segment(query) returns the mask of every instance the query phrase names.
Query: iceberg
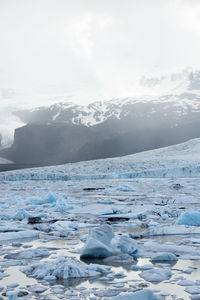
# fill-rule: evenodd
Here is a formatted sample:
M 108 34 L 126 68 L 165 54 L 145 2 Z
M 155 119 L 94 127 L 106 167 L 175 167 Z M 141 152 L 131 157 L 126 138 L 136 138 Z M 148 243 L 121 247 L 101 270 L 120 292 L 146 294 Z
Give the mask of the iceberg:
M 112 243 L 113 247 L 114 245 L 123 253 L 124 253 L 128 254 L 133 255 L 137 252 L 137 247 L 138 249 L 137 243 L 132 239 L 125 235 L 121 236 L 117 236 Z
M 26 219 L 34 217 L 26 211 L 22 209 L 20 210 L 15 214 L 14 219 L 21 221 L 21 220 Z
M 183 212 L 178 219 L 176 223 L 178 225 L 185 225 L 196 226 L 200 226 L 200 212 L 196 211 L 192 211 L 188 212 Z
M 160 282 L 166 280 L 170 278 L 172 274 L 171 270 L 169 268 L 159 269 L 153 268 L 155 269 L 152 269 L 144 271 L 138 275 L 147 281 L 152 282 Z
M 18 292 L 14 291 L 8 291 L 6 294 L 6 295 L 8 298 L 8 300 L 18 300 Z
M 14 240 L 16 239 L 33 238 L 38 238 L 39 236 L 39 232 L 34 230 L 25 230 L 27 231 L 11 232 L 6 232 L 0 233 L 0 241 Z
M 113 251 L 112 247 L 111 246 L 111 241 L 114 236 L 114 233 L 112 229 L 109 225 L 103 225 L 96 228 L 90 230 L 86 243 L 82 250 L 80 257 L 83 258 L 105 258 L 112 255 Z
M 179 259 L 172 253 L 168 252 L 165 252 L 161 253 L 153 257 L 151 260 L 153 262 L 169 261 L 176 261 Z
M 60 256 L 55 260 L 51 260 L 43 261 L 39 263 L 29 265 L 20 269 L 23 272 L 27 275 L 39 279 L 52 278 L 56 278 L 57 280 L 61 279 L 78 278 L 83 278 L 94 277 L 98 276 L 102 274 L 106 274 L 110 272 L 110 267 L 105 266 L 101 266 L 97 264 L 92 264 L 88 265 L 83 262 L 79 261 L 72 257 Z
M 31 204 L 41 205 L 49 203 L 53 203 L 56 202 L 56 201 L 58 197 L 54 194 L 50 192 L 44 199 L 40 198 L 30 198 L 29 201 Z
M 86 243 L 81 252 L 81 258 L 104 258 L 108 257 L 112 255 L 119 255 L 123 253 L 125 254 L 134 255 L 137 251 L 137 243 L 131 238 L 130 238 L 126 235 L 118 236 L 117 234 L 115 237 L 113 230 L 111 229 L 113 228 L 108 225 L 102 225 L 98 227 L 90 230 Z

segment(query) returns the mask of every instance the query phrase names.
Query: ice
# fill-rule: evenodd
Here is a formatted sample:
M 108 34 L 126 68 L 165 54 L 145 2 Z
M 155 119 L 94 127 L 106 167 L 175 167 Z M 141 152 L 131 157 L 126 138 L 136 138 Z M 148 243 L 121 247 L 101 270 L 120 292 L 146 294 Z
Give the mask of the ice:
M 67 202 L 67 200 L 60 198 L 58 198 L 55 203 L 51 204 L 53 205 L 51 206 L 53 211 L 58 212 L 64 212 L 70 210 L 75 208 L 72 206 L 67 206 L 66 200 Z
M 100 241 L 91 237 L 87 240 L 86 244 L 82 250 L 81 253 L 80 257 L 83 258 L 105 258 L 112 255 L 113 251 L 113 249 Z
M 133 270 L 137 270 L 136 271 L 140 270 L 144 271 L 145 270 L 149 270 L 153 268 L 153 265 L 147 264 L 145 265 L 140 266 L 138 265 L 134 265 L 130 268 Z
M 48 203 L 53 203 L 57 201 L 58 197 L 58 196 L 50 192 L 49 192 L 47 196 L 43 198 L 37 198 L 33 197 L 29 199 L 29 201 L 30 203 L 38 205 L 42 205 Z
M 111 265 L 120 265 L 129 264 L 129 265 L 134 263 L 134 261 L 133 257 L 127 254 L 120 254 L 116 255 L 113 255 L 108 257 L 103 260 L 103 262 L 104 262 Z
M 18 260 L 25 259 L 31 259 L 39 257 L 48 257 L 50 255 L 49 251 L 45 248 L 36 248 L 38 249 L 23 250 L 18 252 L 12 253 L 7 254 L 5 257 L 7 259 L 20 259 Z
M 110 246 L 111 242 L 111 241 L 114 237 L 114 233 L 111 226 L 107 225 L 103 225 L 96 228 L 90 230 L 89 234 L 89 238 L 91 237 L 98 240 L 103 243 L 109 246 Z
M 194 294 L 200 294 L 200 287 L 196 286 L 190 286 L 192 287 L 187 287 L 185 290 L 186 292 L 193 295 Z
M 200 226 L 180 225 L 176 223 L 185 212 L 200 212 L 200 151 L 200 138 L 184 144 L 130 156 L 40 168 L 36 168 L 0 173 L 0 244 L 1 266 L 4 272 L 0 272 L 1 281 L 4 286 L 18 282 L 19 277 L 17 271 L 22 265 L 26 268 L 26 274 L 31 277 L 24 280 L 24 284 L 29 284 L 25 280 L 33 280 L 38 287 L 37 279 L 45 279 L 44 286 L 49 285 L 49 291 L 42 297 L 46 298 L 51 297 L 65 297 L 66 291 L 66 286 L 59 282 L 62 287 L 50 286 L 57 279 L 71 276 L 70 271 L 76 276 L 93 276 L 104 274 L 90 265 L 80 265 L 81 261 L 65 257 L 63 261 L 58 262 L 58 255 L 63 254 L 77 258 L 81 253 L 82 241 L 85 245 L 84 250 L 87 256 L 97 258 L 102 257 L 101 264 L 112 265 L 112 273 L 98 278 L 92 278 L 90 282 L 80 284 L 86 288 L 86 296 L 77 291 L 76 285 L 80 280 L 69 280 L 75 290 L 70 299 L 89 297 L 95 298 L 94 291 L 100 295 L 109 295 L 109 286 L 114 294 L 113 287 L 119 292 L 127 292 L 126 297 L 132 292 L 151 284 L 138 277 L 139 272 L 153 271 L 148 275 L 150 279 L 161 276 L 168 278 L 170 274 L 166 269 L 177 262 L 176 267 L 172 269 L 174 276 L 171 280 L 162 282 L 156 286 L 161 295 L 174 289 L 174 298 L 182 297 L 186 299 L 184 290 L 186 286 L 178 285 L 183 280 L 194 281 L 195 285 L 190 287 L 199 286 L 198 282 L 200 254 L 199 243 Z M 30 240 L 31 249 L 25 250 L 27 238 Z M 28 291 L 30 300 L 34 297 L 29 286 Z M 123 273 L 124 280 L 119 279 L 116 273 Z M 62 295 L 54 295 L 58 290 L 63 290 Z M 42 255 L 40 247 L 46 245 Z M 143 237 L 136 242 L 135 237 Z M 198 269 L 188 268 L 192 265 Z M 100 279 L 104 285 L 99 284 Z M 97 268 L 107 268 L 101 266 Z
M 21 268 L 21 271 L 28 275 L 32 276 L 38 279 L 51 278 L 53 278 L 48 276 L 53 276 L 57 279 L 80 278 L 85 278 L 98 276 L 102 274 L 107 274 L 110 270 L 110 268 L 105 266 L 101 266 L 96 264 L 92 264 L 88 265 L 72 257 L 59 256 L 56 260 L 48 260 L 37 264 L 33 264 L 26 267 Z
M 116 188 L 117 191 L 128 192 L 136 192 L 137 190 L 137 189 L 129 185 L 124 185 L 126 184 L 122 185 L 121 185 Z
M 151 290 L 144 290 L 134 293 L 126 294 L 117 296 L 112 299 L 114 300 L 158 300 L 158 299 L 153 293 Z
M 128 254 L 133 255 L 137 252 L 138 246 L 136 242 L 132 239 L 129 237 L 125 235 L 121 236 L 117 236 L 112 242 L 112 246 L 116 247 L 118 249 L 123 253 L 127 253 Z
M 171 225 L 165 226 L 167 225 L 161 225 L 161 226 L 153 228 L 149 228 L 146 230 L 140 233 L 133 234 L 129 235 L 134 238 L 136 238 L 141 237 L 139 238 L 146 237 L 154 236 L 173 235 L 181 235 L 196 234 L 200 234 L 200 228 L 193 226 L 190 227 L 182 225 Z
M 34 216 L 30 214 L 26 211 L 22 209 L 20 210 L 15 214 L 14 219 L 19 220 L 21 220 L 31 218 Z
M 125 235 L 121 236 L 115 235 L 113 231 L 111 226 L 107 225 L 103 225 L 96 228 L 90 230 L 86 243 L 84 247 L 81 252 L 81 258 L 105 258 L 114 255 L 122 253 L 133 255 L 137 252 L 137 243 L 132 239 Z
M 70 231 L 74 231 L 78 230 L 79 226 L 79 224 L 75 222 L 65 221 L 59 221 L 55 222 L 56 223 L 50 225 L 50 230 L 53 231 L 58 231 L 61 235 L 66 236 L 66 234 Z
M 176 261 L 179 259 L 172 253 L 166 252 L 162 252 L 164 253 L 161 253 L 155 256 L 151 259 L 152 262 L 167 261 Z
M 115 211 L 112 207 L 100 204 L 90 204 L 92 205 L 87 205 L 83 207 L 75 209 L 74 209 L 73 213 L 80 214 L 84 214 L 101 215 L 105 215 L 114 214 L 115 212 Z
M 38 232 L 34 230 L 25 230 L 27 231 L 12 232 L 8 232 L 0 233 L 0 241 L 14 240 L 18 239 L 31 238 L 38 238 L 39 236 L 39 232 Z
M 18 293 L 19 292 L 14 291 L 10 291 L 6 293 L 6 296 L 8 296 L 8 300 L 18 300 L 18 295 L 17 297 Z
M 195 285 L 195 282 L 194 282 L 190 280 L 182 280 L 180 281 L 179 281 L 178 285 L 185 286 L 191 286 Z
M 198 250 L 195 248 L 191 246 L 183 245 L 177 245 L 170 243 L 159 244 L 159 243 L 152 241 L 148 241 L 143 244 L 143 248 L 139 250 L 141 250 L 142 253 L 143 249 L 145 253 L 149 253 L 151 251 L 156 253 L 159 252 L 172 252 L 173 254 L 180 255 L 185 255 L 187 254 L 191 256 L 200 256 L 200 250 Z
M 81 258 L 104 258 L 112 255 L 113 251 L 112 247 L 111 246 L 111 241 L 114 236 L 114 233 L 111 227 L 107 225 L 103 225 L 96 228 L 90 230 L 86 243 L 84 247 L 81 252 Z
M 179 225 L 185 225 L 196 226 L 200 226 L 200 212 L 198 211 L 185 211 L 187 212 L 183 212 L 180 216 L 179 219 L 178 219 L 176 224 Z
M 152 282 L 160 282 L 166 280 L 170 278 L 172 274 L 171 270 L 168 268 L 159 269 L 153 268 L 155 269 L 146 270 L 139 274 L 140 276 L 141 277 L 147 281 Z
M 175 195 L 171 198 L 173 199 L 170 199 L 168 203 L 173 204 L 175 203 L 180 204 L 184 204 L 182 203 L 186 204 L 188 203 L 192 204 L 195 204 L 199 202 L 198 198 L 190 195 L 177 194 L 179 195 Z

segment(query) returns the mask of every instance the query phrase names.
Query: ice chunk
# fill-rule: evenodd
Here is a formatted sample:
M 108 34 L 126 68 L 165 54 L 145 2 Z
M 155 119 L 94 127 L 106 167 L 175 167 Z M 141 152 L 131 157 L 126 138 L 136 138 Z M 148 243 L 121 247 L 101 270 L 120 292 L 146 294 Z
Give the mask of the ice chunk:
M 71 230 L 75 231 L 73 230 L 78 230 L 79 226 L 79 224 L 75 222 L 67 221 L 58 221 L 56 222 L 50 226 L 50 228 L 51 230 L 61 232 L 59 233 L 63 234 L 70 230 L 71 232 Z
M 128 254 L 121 254 L 117 255 L 113 255 L 104 259 L 103 262 L 104 262 L 110 265 L 129 264 L 129 265 L 134 263 L 134 261 L 133 257 Z
M 165 252 L 161 253 L 155 256 L 151 259 L 152 261 L 152 262 L 167 261 L 176 261 L 178 260 L 176 256 L 172 253 L 168 252 Z
M 126 253 L 132 255 L 136 253 L 138 247 L 136 242 L 131 238 L 125 235 L 121 236 L 117 236 L 112 242 L 112 245 L 117 247 L 122 253 Z
M 53 211 L 58 212 L 65 212 L 65 211 L 73 209 L 73 206 L 67 206 L 66 201 L 65 199 L 60 198 L 59 197 L 53 205 L 52 204 Z
M 137 244 L 133 239 L 126 235 L 120 236 L 119 235 L 115 236 L 113 231 L 111 227 L 108 225 L 103 225 L 96 228 L 90 230 L 86 243 L 86 244 L 82 250 L 81 254 L 81 258 L 105 258 L 112 255 L 118 255 L 122 253 L 126 254 L 133 255 L 137 252 Z
M 30 238 L 38 238 L 39 236 L 39 232 L 37 231 L 32 230 L 28 230 L 26 231 L 14 232 L 10 232 L 0 233 L 0 241 L 13 240 L 17 239 Z
M 96 239 L 109 246 L 111 242 L 111 241 L 114 237 L 114 233 L 111 226 L 107 225 L 103 225 L 96 228 L 92 229 L 91 229 L 89 233 L 89 237 L 94 237 L 92 238 Z
M 183 286 L 191 286 L 195 285 L 195 282 L 190 280 L 183 280 L 179 281 L 178 285 Z
M 192 287 L 187 287 L 185 290 L 186 292 L 192 294 L 192 295 L 195 294 L 200 294 L 200 288 L 197 286 L 190 286 Z
M 48 203 L 52 203 L 56 202 L 56 201 L 58 198 L 58 196 L 50 192 L 44 199 L 40 198 L 34 198 L 34 197 L 29 199 L 29 201 L 30 203 L 38 205 L 42 205 Z
M 136 265 L 134 265 L 130 268 L 133 270 L 137 270 L 135 271 L 142 270 L 140 271 L 149 270 L 153 268 L 153 265 L 147 264 L 145 265 L 140 266 Z
M 22 209 L 20 210 L 15 214 L 14 219 L 18 220 L 22 221 L 20 220 L 26 219 L 34 217 L 26 211 Z
M 116 190 L 118 191 L 129 192 L 133 192 L 138 191 L 136 189 L 129 185 L 121 185 L 117 187 Z
M 7 259 L 31 259 L 39 257 L 48 257 L 50 254 L 48 250 L 45 248 L 39 247 L 35 249 L 23 250 L 18 252 L 12 253 L 7 254 L 5 257 Z
M 8 300 L 18 300 L 18 292 L 16 291 L 8 291 L 6 294 L 7 297 L 8 295 Z
M 131 237 L 136 238 L 140 238 L 152 236 L 167 235 L 177 235 L 196 234 L 200 234 L 200 228 L 198 227 L 190 227 L 182 225 L 178 225 L 174 226 L 174 225 L 169 226 L 163 225 L 165 226 L 162 226 L 154 228 L 150 228 L 140 233 L 132 234 L 130 234 Z
M 158 300 L 158 299 L 153 293 L 151 290 L 143 290 L 135 293 L 120 295 L 113 298 L 113 300 Z
M 183 212 L 178 219 L 176 224 L 179 225 L 185 225 L 196 226 L 200 226 L 200 212 L 196 211 L 192 211 L 188 212 Z
M 83 262 L 79 261 L 72 257 L 59 256 L 56 260 L 44 261 L 40 263 L 36 264 L 33 264 L 26 267 L 22 267 L 21 270 L 23 272 L 27 275 L 29 275 L 38 279 L 51 278 L 54 276 L 53 278 L 59 279 L 78 278 L 84 278 L 98 276 L 105 273 L 109 273 L 110 269 L 109 267 L 97 265 L 98 264 L 92 264 L 88 265 Z
M 153 268 L 155 269 L 146 270 L 139 274 L 140 276 L 141 277 L 147 281 L 152 282 L 160 282 L 166 280 L 170 278 L 172 274 L 170 269 L 169 268 L 159 269 Z
M 82 250 L 81 254 L 81 258 L 104 258 L 109 256 L 113 254 L 113 250 L 111 246 L 111 241 L 114 236 L 114 233 L 112 229 L 109 225 L 103 225 L 96 228 L 90 230 L 86 244 Z
M 80 257 L 83 258 L 105 258 L 112 255 L 113 251 L 111 247 L 110 247 L 98 240 L 91 237 L 87 240 L 86 244 L 82 250 Z

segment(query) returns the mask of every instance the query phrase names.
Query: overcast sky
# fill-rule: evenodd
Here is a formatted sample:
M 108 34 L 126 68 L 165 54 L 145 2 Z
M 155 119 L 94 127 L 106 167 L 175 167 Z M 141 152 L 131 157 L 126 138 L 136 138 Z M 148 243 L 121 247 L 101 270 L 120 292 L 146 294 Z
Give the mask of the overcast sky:
M 0 87 L 2 92 L 0 108 L 7 103 L 18 102 L 25 105 L 35 106 L 45 104 L 50 97 L 56 97 L 65 96 L 65 100 L 83 103 L 125 95 L 132 91 L 134 80 L 142 75 L 152 76 L 168 72 L 179 71 L 188 66 L 200 69 L 200 0 L 0 0 Z M 16 90 L 16 97 L 11 98 L 5 88 L 11 88 Z

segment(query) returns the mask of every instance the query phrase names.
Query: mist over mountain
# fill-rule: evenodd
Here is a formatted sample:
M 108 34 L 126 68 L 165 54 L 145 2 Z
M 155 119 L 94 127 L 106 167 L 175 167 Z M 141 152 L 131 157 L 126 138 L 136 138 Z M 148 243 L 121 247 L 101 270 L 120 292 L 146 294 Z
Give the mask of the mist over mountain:
M 11 147 L 1 150 L 0 156 L 10 160 L 17 164 L 34 164 L 38 165 L 55 164 L 126 155 L 138 152 L 175 144 L 186 141 L 192 138 L 200 137 L 200 71 L 188 71 L 186 70 L 180 73 L 163 76 L 159 78 L 147 78 L 143 77 L 140 82 L 140 88 L 147 92 L 150 88 L 154 95 L 139 96 L 123 98 L 117 98 L 106 101 L 100 101 L 92 103 L 86 106 L 60 102 L 50 106 L 35 108 L 37 109 L 15 111 L 15 115 L 26 125 L 15 130 L 14 142 Z M 161 95 L 167 89 L 170 93 Z

